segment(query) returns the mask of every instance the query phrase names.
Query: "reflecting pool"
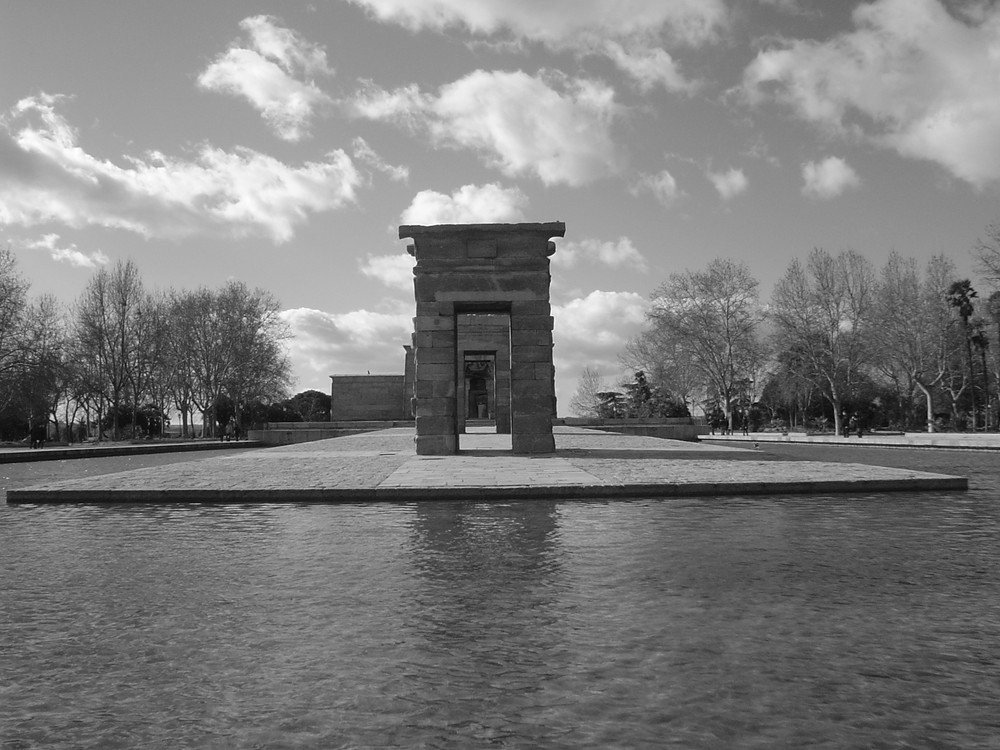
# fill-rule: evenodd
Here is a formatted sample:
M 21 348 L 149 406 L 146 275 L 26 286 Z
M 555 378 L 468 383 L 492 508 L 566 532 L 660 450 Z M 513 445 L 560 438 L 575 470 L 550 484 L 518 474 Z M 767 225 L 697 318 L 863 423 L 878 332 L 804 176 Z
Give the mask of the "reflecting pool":
M 1000 731 L 1000 511 L 994 456 L 951 457 L 977 490 L 952 494 L 555 502 L 236 506 L 0 506 L 0 748 L 13 748 L 662 747 L 696 748 L 995 747 Z

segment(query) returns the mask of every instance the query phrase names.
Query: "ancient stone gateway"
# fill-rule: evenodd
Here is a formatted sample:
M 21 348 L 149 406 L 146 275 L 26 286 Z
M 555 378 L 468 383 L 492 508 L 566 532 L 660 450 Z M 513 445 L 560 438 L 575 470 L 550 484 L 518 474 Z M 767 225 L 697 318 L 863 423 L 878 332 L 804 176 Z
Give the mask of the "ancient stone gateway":
M 552 427 L 555 408 L 549 257 L 556 249 L 550 238 L 564 236 L 566 226 L 561 222 L 543 223 L 443 225 L 407 225 L 399 227 L 399 239 L 413 239 L 407 251 L 415 257 L 414 386 L 417 454 L 424 455 L 456 454 L 470 396 L 466 379 L 480 371 L 488 373 L 496 406 L 498 430 L 504 431 L 509 418 L 513 452 L 523 454 L 552 453 L 555 449 Z M 509 320 L 508 336 L 492 349 L 459 350 L 459 320 L 471 314 L 506 315 Z M 483 386 L 476 378 L 475 389 Z

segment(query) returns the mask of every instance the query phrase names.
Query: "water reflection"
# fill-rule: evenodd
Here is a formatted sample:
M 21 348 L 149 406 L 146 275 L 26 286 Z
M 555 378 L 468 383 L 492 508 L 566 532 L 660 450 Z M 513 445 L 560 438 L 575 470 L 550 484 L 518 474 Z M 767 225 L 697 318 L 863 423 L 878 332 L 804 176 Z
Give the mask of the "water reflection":
M 556 603 L 562 586 L 557 533 L 557 504 L 541 501 L 534 503 L 428 503 L 417 505 L 411 527 L 411 555 L 420 579 L 413 593 L 413 629 L 417 644 L 413 676 L 425 682 L 426 704 L 410 722 L 438 727 L 438 741 L 464 736 L 469 742 L 498 742 L 520 737 L 540 741 L 539 728 L 530 726 L 531 715 L 545 705 L 539 694 L 552 675 L 565 673 L 556 626 L 562 613 Z
M 449 640 L 466 634 L 472 637 L 484 629 L 528 626 L 525 617 L 533 618 L 551 605 L 559 573 L 559 553 L 556 536 L 556 507 L 554 503 L 540 501 L 536 503 L 429 503 L 417 505 L 410 528 L 412 563 L 423 583 L 415 593 L 417 604 L 427 611 L 427 637 Z

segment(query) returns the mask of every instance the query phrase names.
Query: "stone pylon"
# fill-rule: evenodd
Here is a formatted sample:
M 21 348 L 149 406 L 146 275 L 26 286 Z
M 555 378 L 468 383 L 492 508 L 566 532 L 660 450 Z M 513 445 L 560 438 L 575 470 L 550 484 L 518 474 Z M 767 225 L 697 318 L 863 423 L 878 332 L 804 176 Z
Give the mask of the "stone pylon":
M 512 451 L 524 454 L 552 453 L 555 449 L 552 427 L 555 404 L 549 258 L 556 249 L 550 238 L 564 236 L 566 226 L 561 222 L 542 223 L 400 226 L 399 239 L 413 239 L 407 251 L 415 257 L 414 384 L 417 453 L 423 455 L 457 454 L 459 445 L 459 410 L 463 408 L 464 388 L 458 388 L 465 364 L 458 361 L 458 315 L 484 313 L 510 315 L 509 337 L 503 345 L 507 350 L 494 352 L 498 362 L 509 363 Z

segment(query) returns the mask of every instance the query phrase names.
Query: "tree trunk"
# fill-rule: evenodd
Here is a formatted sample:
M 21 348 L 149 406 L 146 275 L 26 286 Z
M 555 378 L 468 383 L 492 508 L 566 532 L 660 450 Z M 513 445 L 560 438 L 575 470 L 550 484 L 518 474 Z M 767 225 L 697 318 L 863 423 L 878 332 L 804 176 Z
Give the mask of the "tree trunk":
M 996 382 L 996 388 L 995 395 L 997 399 L 996 403 L 1000 404 L 1000 341 L 998 341 L 998 346 L 994 353 L 995 367 L 993 375 Z M 1000 416 L 998 416 L 996 428 L 1000 431 Z M 1000 327 L 1000 322 L 998 322 L 998 327 Z
M 984 430 L 989 431 L 991 422 L 990 417 L 990 405 L 991 399 L 989 385 L 989 375 L 985 347 L 981 347 L 980 350 L 983 373 L 984 386 L 983 425 Z
M 925 396 L 926 408 L 926 415 L 927 433 L 935 433 L 933 401 L 933 395 L 931 389 L 926 386 L 920 381 L 916 380 L 916 384 Z
M 828 397 L 832 405 L 834 414 L 834 431 L 837 436 L 841 435 L 843 423 L 841 411 L 842 405 L 842 400 L 836 387 L 832 382 L 828 381 L 830 385 L 830 393 Z
M 971 340 L 969 334 L 967 321 L 964 326 L 965 332 L 965 339 L 970 386 L 971 422 L 971 428 L 974 433 L 977 428 L 977 405 L 973 358 L 972 353 Z

